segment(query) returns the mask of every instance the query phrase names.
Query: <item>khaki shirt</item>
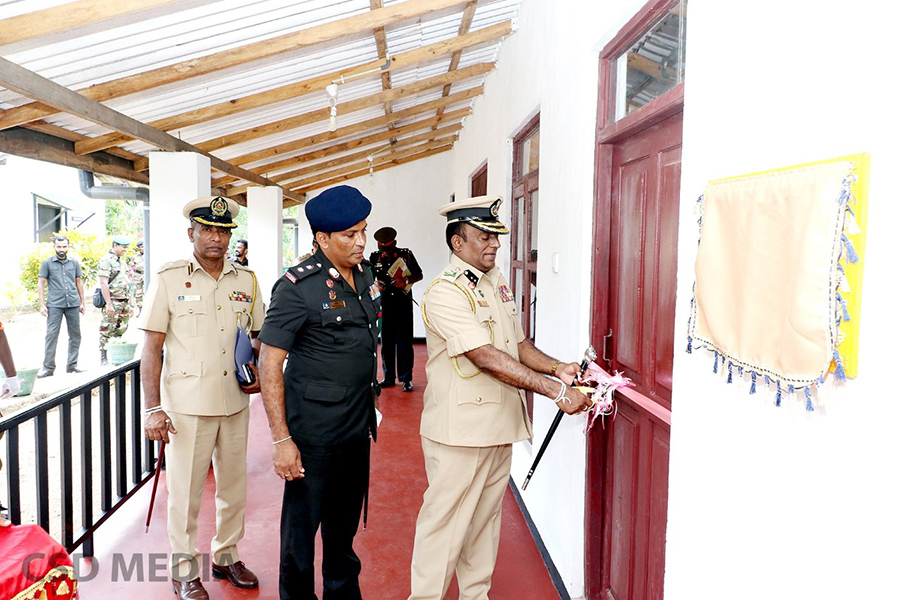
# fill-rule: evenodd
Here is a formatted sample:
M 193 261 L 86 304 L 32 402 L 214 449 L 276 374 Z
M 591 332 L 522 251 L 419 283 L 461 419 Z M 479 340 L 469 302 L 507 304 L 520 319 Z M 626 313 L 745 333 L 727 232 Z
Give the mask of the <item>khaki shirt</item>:
M 532 437 L 531 424 L 527 414 L 524 391 L 500 381 L 483 372 L 470 378 L 462 377 L 479 371 L 463 353 L 488 344 L 518 360 L 518 344 L 525 339 L 513 295 L 506 280 L 496 267 L 484 274 L 454 255 L 442 274 L 428 288 L 422 302 L 423 317 L 427 326 L 426 336 L 428 355 L 426 367 L 427 380 L 420 434 L 433 441 L 449 445 L 477 447 L 507 444 Z
M 164 360 L 160 385 L 161 403 L 165 411 L 204 416 L 232 415 L 248 406 L 249 396 L 240 389 L 235 375 L 234 348 L 238 324 L 248 327 L 252 305 L 252 331 L 259 331 L 264 319 L 263 303 L 258 299 L 254 304 L 255 279 L 251 270 L 227 261 L 217 282 L 193 258 L 165 264 L 152 279 L 138 325 L 141 330 L 166 333 Z

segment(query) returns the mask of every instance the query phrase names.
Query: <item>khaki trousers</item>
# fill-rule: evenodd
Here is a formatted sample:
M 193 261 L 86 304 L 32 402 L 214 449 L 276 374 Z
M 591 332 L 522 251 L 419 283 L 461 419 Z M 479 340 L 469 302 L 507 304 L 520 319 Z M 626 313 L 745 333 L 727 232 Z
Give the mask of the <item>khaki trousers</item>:
M 422 437 L 428 486 L 417 521 L 411 572 L 411 600 L 442 600 L 455 570 L 460 590 L 459 600 L 487 600 L 499 544 L 502 502 L 509 478 L 512 452 L 511 445 L 484 447 L 461 447 L 444 445 Z
M 168 532 L 171 548 L 171 572 L 174 579 L 185 581 L 201 576 L 200 552 L 196 549 L 197 521 L 205 482 L 212 461 L 216 483 L 216 534 L 211 543 L 212 562 L 219 565 L 232 564 L 240 560 L 236 545 L 244 534 L 244 516 L 246 504 L 246 458 L 250 408 L 245 409 L 230 416 L 198 416 L 171 412 L 167 414 L 178 434 L 169 434 L 170 441 L 165 450 L 168 496 Z

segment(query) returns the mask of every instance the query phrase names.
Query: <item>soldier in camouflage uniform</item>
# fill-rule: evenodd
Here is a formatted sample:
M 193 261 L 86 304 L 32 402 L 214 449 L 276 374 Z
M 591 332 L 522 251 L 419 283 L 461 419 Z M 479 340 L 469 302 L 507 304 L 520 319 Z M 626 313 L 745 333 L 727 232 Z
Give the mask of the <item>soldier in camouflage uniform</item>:
M 107 346 L 110 338 L 120 338 L 127 329 L 129 320 L 132 315 L 131 298 L 132 287 L 130 274 L 130 270 L 125 262 L 120 260 L 126 251 L 130 241 L 126 236 L 115 236 L 111 250 L 99 262 L 97 272 L 102 294 L 106 302 L 99 330 L 100 336 L 99 344 L 101 355 L 101 365 L 108 365 Z
M 128 264 L 131 269 L 132 282 L 134 290 L 134 305 L 137 310 L 137 316 L 139 316 L 143 305 L 144 287 L 145 276 L 144 273 L 145 269 L 144 254 L 144 240 L 137 240 L 135 247 L 135 252 L 128 260 Z

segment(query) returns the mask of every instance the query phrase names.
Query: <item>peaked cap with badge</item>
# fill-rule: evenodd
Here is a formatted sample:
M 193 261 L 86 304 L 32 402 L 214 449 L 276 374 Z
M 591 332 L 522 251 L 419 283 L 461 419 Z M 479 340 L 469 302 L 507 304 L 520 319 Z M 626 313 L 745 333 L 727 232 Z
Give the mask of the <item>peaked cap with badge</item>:
M 490 195 L 471 198 L 447 204 L 439 208 L 439 214 L 447 217 L 447 224 L 464 222 L 480 230 L 494 234 L 508 234 L 509 230 L 498 218 L 500 207 L 503 201 L 502 197 L 498 195 Z
M 379 229 L 375 232 L 373 236 L 379 244 L 388 244 L 396 240 L 397 231 L 392 227 L 387 226 Z
M 205 225 L 224 228 L 233 228 L 238 226 L 233 219 L 240 213 L 240 205 L 230 198 L 218 196 L 209 196 L 195 199 L 187 203 L 183 209 L 183 215 L 190 220 Z

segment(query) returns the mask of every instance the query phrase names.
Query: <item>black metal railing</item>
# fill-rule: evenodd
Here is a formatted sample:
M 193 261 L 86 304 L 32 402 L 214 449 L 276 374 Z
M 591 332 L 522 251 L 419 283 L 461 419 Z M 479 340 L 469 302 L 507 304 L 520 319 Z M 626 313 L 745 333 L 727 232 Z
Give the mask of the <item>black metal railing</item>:
M 0 431 L 5 431 L 7 450 L 3 468 L 6 473 L 10 520 L 21 523 L 24 515 L 52 534 L 70 552 L 82 545 L 82 556 L 93 557 L 93 533 L 152 476 L 156 461 L 156 446 L 143 437 L 140 359 L 124 364 L 81 386 L 61 393 L 29 407 L 17 414 L 0 420 Z M 29 437 L 33 437 L 34 455 L 22 451 Z

